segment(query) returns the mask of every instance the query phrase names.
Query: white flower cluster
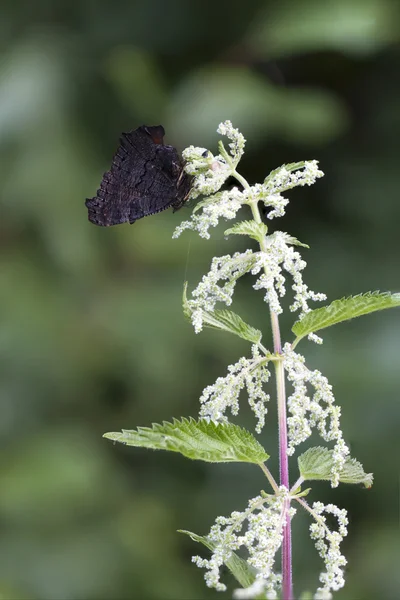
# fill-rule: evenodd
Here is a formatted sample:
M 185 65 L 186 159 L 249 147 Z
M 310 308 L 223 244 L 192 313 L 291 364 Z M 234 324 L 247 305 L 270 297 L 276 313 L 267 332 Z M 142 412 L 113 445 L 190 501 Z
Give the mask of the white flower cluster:
M 331 487 L 336 487 L 339 482 L 339 475 L 344 466 L 349 450 L 343 439 L 343 435 L 340 426 L 340 407 L 334 404 L 335 400 L 331 386 L 326 378 L 317 370 L 311 371 L 305 365 L 305 360 L 303 356 L 298 354 L 292 350 L 290 344 L 286 343 L 283 350 L 284 365 L 288 380 L 292 383 L 294 390 L 293 394 L 288 398 L 287 404 L 290 415 L 287 420 L 288 426 L 288 454 L 292 455 L 297 445 L 304 441 L 311 435 L 313 428 L 317 428 L 322 438 L 327 441 L 335 441 L 335 446 L 333 452 L 333 465 L 331 475 Z M 311 398 L 308 392 L 307 383 L 315 390 Z
M 332 597 L 331 590 L 336 591 L 340 589 L 344 586 L 345 582 L 343 574 L 343 568 L 347 562 L 345 558 L 340 551 L 340 545 L 343 539 L 347 534 L 347 526 L 348 524 L 347 511 L 339 508 L 332 504 L 325 505 L 320 502 L 315 502 L 312 507 L 313 512 L 318 516 L 316 522 L 311 524 L 310 529 L 311 538 L 316 541 L 315 545 L 317 550 L 325 564 L 326 572 L 321 573 L 320 578 L 322 586 L 318 588 L 314 598 L 317 600 L 330 600 Z M 326 525 L 326 517 L 322 514 L 323 512 L 332 514 L 337 518 L 338 524 L 338 531 L 331 532 Z
M 277 590 L 281 583 L 281 576 L 273 573 L 275 555 L 282 543 L 282 532 L 286 522 L 286 516 L 285 512 L 288 493 L 283 486 L 277 496 L 266 498 L 259 496 L 250 500 L 247 509 L 243 512 L 234 511 L 229 517 L 218 517 L 207 538 L 214 547 L 210 560 L 195 556 L 192 560 L 198 566 L 207 569 L 205 580 L 208 586 L 224 592 L 227 587 L 220 582 L 220 568 L 231 556 L 232 552 L 243 546 L 247 549 L 249 556 L 247 560 L 248 564 L 255 568 L 257 573 L 255 582 L 248 588 L 236 591 L 235 596 L 239 598 L 255 598 L 263 591 L 270 600 L 277 598 Z M 294 515 L 294 509 L 290 509 L 290 516 Z
M 272 208 L 266 218 L 271 219 L 283 216 L 289 200 L 281 195 L 279 185 L 282 189 L 314 183 L 317 177 L 321 177 L 323 173 L 317 169 L 317 161 L 304 162 L 304 169 L 291 174 L 284 166 L 277 170 L 273 179 L 267 183 L 250 186 L 241 191 L 235 187 L 220 193 L 216 193 L 232 173 L 232 167 L 228 165 L 220 155 L 215 157 L 210 153 L 204 158 L 205 152 L 203 148 L 190 147 L 183 152 L 184 159 L 188 161 L 185 170 L 195 176 L 191 197 L 195 198 L 201 195 L 210 197 L 199 203 L 194 210 L 190 220 L 182 222 L 174 231 L 173 238 L 178 238 L 186 229 L 197 231 L 202 238 L 210 239 L 209 228 L 217 226 L 221 217 L 227 220 L 235 219 L 238 210 L 244 205 L 261 201 L 266 207 Z M 286 182 L 289 176 L 290 185 Z
M 192 311 L 192 320 L 196 333 L 200 332 L 202 328 L 202 310 L 213 312 L 216 302 L 223 302 L 228 306 L 232 303 L 232 299 L 237 279 L 249 271 L 256 260 L 258 256 L 249 249 L 243 253 L 236 252 L 233 256 L 227 255 L 220 257 L 214 257 L 212 261 L 210 271 L 202 279 L 192 294 L 193 299 L 188 301 L 190 307 Z M 227 281 L 224 285 L 220 286 L 219 281 Z
M 271 220 L 274 218 L 284 216 L 285 212 L 285 208 L 289 202 L 289 200 L 278 193 L 271 193 L 267 190 L 265 185 L 259 184 L 254 184 L 248 191 L 248 195 L 254 200 L 263 202 L 264 206 L 274 209 L 267 214 L 267 218 Z
M 230 155 L 228 155 L 222 146 L 223 157 L 221 154 L 214 156 L 211 152 L 204 148 L 191 146 L 185 149 L 182 154 L 185 164 L 185 171 L 195 178 L 191 190 L 190 197 L 195 198 L 201 195 L 208 196 L 217 192 L 232 173 L 239 162 L 244 152 L 245 140 L 243 135 L 236 129 L 232 125 L 231 121 L 226 121 L 218 126 L 217 132 L 228 137 L 232 141 L 229 145 Z
M 244 137 L 239 131 L 238 129 L 234 128 L 230 120 L 226 120 L 225 122 L 219 124 L 217 129 L 217 133 L 228 137 L 231 141 L 229 145 L 231 155 L 235 166 L 238 164 L 244 152 L 245 143 L 246 141 Z
M 298 186 L 313 185 L 317 179 L 323 177 L 324 173 L 318 169 L 318 161 L 313 160 L 299 163 L 294 163 L 280 167 L 271 173 L 265 180 L 263 186 L 266 193 L 273 194 L 278 194 Z
M 280 167 L 271 173 L 266 179 L 263 184 L 257 184 L 250 186 L 244 190 L 244 195 L 248 203 L 261 201 L 268 208 L 274 209 L 268 213 L 267 218 L 271 220 L 274 218 L 284 216 L 285 212 L 285 208 L 289 202 L 281 193 L 298 186 L 313 185 L 318 178 L 323 177 L 324 173 L 318 169 L 318 161 L 312 160 Z
M 252 599 L 266 596 L 270 600 L 275 600 L 277 597 L 276 587 L 277 589 L 281 584 L 281 577 L 276 575 L 277 579 L 277 583 L 272 585 L 268 584 L 269 590 L 266 594 L 266 590 L 267 582 L 261 577 L 256 577 L 253 583 L 249 587 L 243 588 L 238 588 L 233 591 L 233 596 L 234 600 L 252 600 Z
M 199 204 L 202 209 L 201 213 L 194 211 L 190 220 L 184 221 L 176 228 L 173 234 L 173 238 L 179 237 L 184 230 L 190 230 L 197 231 L 202 238 L 206 239 L 210 239 L 209 228 L 217 226 L 221 217 L 227 220 L 231 220 L 235 218 L 237 213 L 242 206 L 244 199 L 243 195 L 236 187 L 228 191 L 224 191 L 214 195 Z
M 222 186 L 230 175 L 232 170 L 230 166 L 221 155 L 214 156 L 211 152 L 206 149 L 198 147 L 190 146 L 183 151 L 182 155 L 185 162 L 185 171 L 190 175 L 194 177 L 192 188 L 190 194 L 190 198 L 196 198 L 201 195 L 208 196 L 218 191 Z
M 278 298 L 286 294 L 284 270 L 291 275 L 294 282 L 292 286 L 294 293 L 294 301 L 290 308 L 292 312 L 300 310 L 300 317 L 309 311 L 308 300 L 321 301 L 326 299 L 326 294 L 316 293 L 308 289 L 302 278 L 302 271 L 305 267 L 306 263 L 292 246 L 294 238 L 283 232 L 277 231 L 265 238 L 266 251 L 258 253 L 258 259 L 251 272 L 255 274 L 264 271 L 254 285 L 254 289 L 266 289 L 264 300 L 277 315 L 283 312 Z
M 280 314 L 282 310 L 279 299 L 286 294 L 284 270 L 293 278 L 294 301 L 290 308 L 292 311 L 300 310 L 302 315 L 310 310 L 308 300 L 319 301 L 327 298 L 324 294 L 316 293 L 309 289 L 302 279 L 302 271 L 306 265 L 299 254 L 288 244 L 293 244 L 293 238 L 282 232 L 278 231 L 265 238 L 266 251 L 254 252 L 250 249 L 242 253 L 236 253 L 232 256 L 228 255 L 216 257 L 212 260 L 210 271 L 205 275 L 192 293 L 192 299 L 188 301 L 192 314 L 192 323 L 197 334 L 202 330 L 203 320 L 203 311 L 213 311 L 217 302 L 222 302 L 229 306 L 232 302 L 232 298 L 237 280 L 247 272 L 257 275 L 263 271 L 253 286 L 255 290 L 266 289 L 264 300 L 275 313 Z M 224 285 L 218 285 L 222 280 Z
M 248 396 L 248 402 L 257 419 L 256 431 L 260 433 L 265 423 L 265 419 L 268 409 L 266 405 L 270 398 L 263 389 L 263 384 L 269 381 L 270 375 L 265 357 L 260 356 L 257 346 L 253 345 L 251 359 L 243 357 L 235 364 L 228 367 L 228 375 L 224 377 L 219 377 L 214 384 L 205 388 L 200 398 L 200 417 L 215 422 L 228 422 L 225 412 L 229 409 L 234 417 L 239 411 L 239 396 L 242 389 L 246 388 Z
M 194 177 L 190 197 L 194 199 L 201 195 L 208 197 L 205 201 L 199 203 L 194 210 L 190 220 L 182 222 L 175 230 L 173 237 L 178 238 L 185 229 L 197 231 L 202 238 L 209 239 L 210 235 L 208 231 L 210 227 L 215 227 L 221 217 L 227 220 L 235 218 L 237 212 L 243 204 L 254 204 L 260 201 L 267 207 L 272 209 L 267 215 L 270 220 L 284 215 L 288 200 L 281 195 L 282 192 L 297 186 L 312 185 L 318 178 L 323 176 L 323 172 L 319 170 L 317 161 L 307 161 L 284 166 L 277 169 L 270 174 L 263 183 L 250 186 L 236 172 L 236 168 L 244 152 L 245 138 L 238 130 L 233 127 L 231 121 L 225 121 L 219 125 L 217 132 L 229 138 L 229 154 L 221 144 L 219 154 L 215 156 L 205 148 L 190 146 L 183 151 L 186 172 Z M 236 176 L 244 186 L 244 190 L 240 191 L 236 188 L 219 193 L 218 192 L 230 175 Z M 203 211 L 198 214 L 199 208 Z

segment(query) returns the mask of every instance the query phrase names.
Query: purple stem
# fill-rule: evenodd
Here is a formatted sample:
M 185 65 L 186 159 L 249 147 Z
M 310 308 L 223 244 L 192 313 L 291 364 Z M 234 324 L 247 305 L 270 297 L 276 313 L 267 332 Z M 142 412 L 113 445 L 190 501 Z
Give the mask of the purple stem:
M 282 361 L 275 361 L 277 389 L 278 418 L 279 430 L 279 454 L 280 476 L 280 485 L 286 487 L 289 491 L 289 471 L 287 449 L 288 444 L 287 439 L 287 425 L 285 384 L 284 367 Z M 289 511 L 290 503 L 287 499 L 285 507 L 285 515 L 286 523 L 283 529 L 282 556 L 282 600 L 293 600 L 292 571 L 291 527 Z M 282 354 L 281 340 L 278 317 L 276 313 L 271 312 L 271 319 L 274 347 L 274 354 Z

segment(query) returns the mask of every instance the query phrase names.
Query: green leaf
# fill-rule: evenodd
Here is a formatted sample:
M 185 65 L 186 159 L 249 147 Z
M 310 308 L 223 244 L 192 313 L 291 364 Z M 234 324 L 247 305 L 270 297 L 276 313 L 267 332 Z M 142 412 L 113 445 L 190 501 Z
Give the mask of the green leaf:
M 203 325 L 211 328 L 228 331 L 252 343 L 258 344 L 261 340 L 262 336 L 261 331 L 254 328 L 242 320 L 240 316 L 233 312 L 225 309 L 221 310 L 216 310 L 213 312 L 207 312 L 203 311 Z
M 299 246 L 306 248 L 310 248 L 309 245 L 305 244 L 301 242 L 296 238 L 287 234 L 285 236 L 285 240 L 287 244 L 289 244 Z
M 233 551 L 231 557 L 224 562 L 226 566 L 238 582 L 243 588 L 247 588 L 254 582 L 257 571 L 242 558 Z M 198 535 L 186 530 L 178 530 L 179 532 L 187 535 L 194 541 L 202 544 L 208 548 L 211 552 L 215 550 L 216 546 L 214 542 L 210 541 L 208 537 Z
M 330 305 L 310 311 L 294 324 L 292 328 L 293 333 L 300 339 L 309 334 L 344 321 L 373 312 L 393 307 L 400 306 L 400 294 L 383 293 L 377 292 L 369 292 L 367 293 L 349 297 L 333 301 Z
M 298 458 L 298 465 L 301 476 L 305 480 L 330 480 L 332 468 L 334 463 L 333 458 L 333 451 L 323 447 L 314 447 L 309 449 Z M 348 458 L 339 476 L 339 481 L 343 483 L 362 484 L 367 488 L 371 488 L 373 481 L 373 474 L 364 472 L 363 467 L 360 462 L 352 458 Z
M 267 225 L 263 223 L 257 223 L 252 220 L 248 221 L 237 222 L 234 226 L 224 232 L 224 235 L 227 236 L 232 234 L 241 235 L 246 235 L 258 241 L 264 238 L 268 231 Z
M 177 452 L 190 459 L 201 460 L 208 462 L 247 462 L 255 464 L 260 464 L 268 460 L 269 456 L 253 435 L 245 429 L 233 424 L 217 424 L 203 420 L 196 421 L 192 418 L 182 418 L 182 420 L 174 419 L 172 423 L 153 424 L 151 428 L 139 427 L 135 430 L 122 430 L 122 432 L 112 432 L 102 435 L 107 439 L 124 444 L 137 447 L 144 447 L 156 450 L 164 450 Z
M 228 310 L 215 310 L 212 312 L 203 310 L 203 326 L 205 327 L 227 331 L 236 335 L 252 343 L 258 344 L 261 341 L 262 335 L 260 331 L 247 324 L 240 316 L 233 312 Z M 189 320 L 191 320 L 192 310 L 188 301 L 186 293 L 187 289 L 187 284 L 185 282 L 182 303 L 183 301 L 183 310 L 185 317 Z
M 310 492 L 312 488 L 308 488 L 302 491 L 300 491 L 300 487 L 298 492 L 296 489 L 295 496 L 297 498 L 299 498 L 307 496 Z

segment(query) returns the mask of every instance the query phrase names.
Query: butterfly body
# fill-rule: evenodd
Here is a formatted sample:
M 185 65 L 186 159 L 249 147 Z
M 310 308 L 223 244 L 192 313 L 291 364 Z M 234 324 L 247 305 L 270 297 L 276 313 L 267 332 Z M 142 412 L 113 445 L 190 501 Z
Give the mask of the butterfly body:
M 89 221 L 100 226 L 110 226 L 126 222 L 133 223 L 139 219 L 172 207 L 176 210 L 184 204 L 191 188 L 191 177 L 185 173 L 182 162 L 175 147 L 163 144 L 164 130 L 162 126 L 142 126 L 128 133 L 123 133 L 120 139 L 120 145 L 114 157 L 110 170 L 105 173 L 95 197 L 86 200 Z

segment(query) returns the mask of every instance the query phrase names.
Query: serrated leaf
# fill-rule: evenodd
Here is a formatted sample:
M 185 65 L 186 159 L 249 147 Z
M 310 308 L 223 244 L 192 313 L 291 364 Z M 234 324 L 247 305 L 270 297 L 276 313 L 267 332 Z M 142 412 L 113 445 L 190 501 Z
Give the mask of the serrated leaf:
M 314 447 L 309 449 L 298 458 L 298 465 L 301 476 L 305 480 L 330 480 L 332 468 L 334 463 L 333 458 L 333 451 L 323 447 Z M 362 484 L 367 488 L 371 487 L 373 482 L 373 473 L 365 473 L 362 464 L 355 459 L 351 458 L 347 458 L 344 466 L 339 476 L 339 481 L 343 483 Z
M 252 343 L 258 344 L 261 341 L 262 335 L 260 331 L 247 324 L 240 316 L 233 312 L 228 310 L 215 310 L 212 312 L 202 310 L 203 326 L 206 327 L 227 331 L 244 339 Z M 185 283 L 182 302 L 184 315 L 189 320 L 191 320 L 192 310 L 188 301 L 186 293 L 187 289 L 187 283 Z
M 247 588 L 254 582 L 257 572 L 252 566 L 247 563 L 247 561 L 240 557 L 233 551 L 231 557 L 224 562 L 226 566 L 238 582 L 243 588 Z M 216 544 L 209 540 L 209 537 L 201 536 L 186 530 L 178 530 L 179 532 L 189 536 L 194 541 L 202 544 L 212 552 L 216 548 Z
M 292 236 L 287 234 L 285 240 L 287 244 L 289 244 L 302 247 L 309 249 L 310 247 L 310 246 L 301 242 L 296 238 Z
M 301 242 L 296 238 L 292 236 L 285 232 L 277 231 L 274 232 L 274 233 L 267 238 L 266 242 L 269 244 L 273 243 L 277 236 L 279 235 L 279 238 L 284 240 L 284 241 L 287 245 L 291 245 L 300 246 L 305 248 L 309 248 L 309 246 L 308 245 Z
M 223 462 L 247 462 L 255 464 L 260 464 L 268 460 L 269 456 L 253 435 L 245 429 L 233 424 L 218 424 L 204 420 L 197 420 L 184 418 L 180 420 L 174 419 L 172 423 L 153 424 L 151 428 L 139 427 L 135 430 L 122 430 L 122 432 L 112 432 L 102 435 L 107 439 L 127 445 L 138 447 L 144 447 L 156 450 L 164 450 L 177 452 L 190 459 L 216 463 Z
M 221 310 L 216 310 L 212 313 L 203 311 L 203 325 L 212 328 L 228 331 L 252 343 L 258 344 L 261 340 L 262 336 L 261 331 L 249 325 L 242 320 L 240 316 L 233 312 L 225 309 Z
M 400 294 L 383 293 L 377 292 L 368 292 L 368 293 L 341 299 L 333 301 L 330 305 L 310 311 L 294 324 L 292 328 L 293 333 L 300 339 L 305 336 L 325 328 L 353 318 L 384 309 L 400 306 Z
M 257 223 L 252 220 L 248 221 L 237 222 L 234 226 L 226 230 L 223 235 L 227 236 L 232 234 L 241 235 L 246 235 L 258 241 L 264 238 L 268 231 L 267 225 L 263 223 Z

